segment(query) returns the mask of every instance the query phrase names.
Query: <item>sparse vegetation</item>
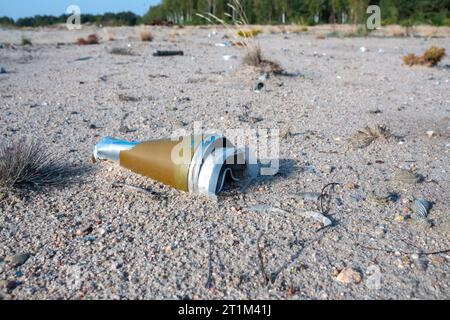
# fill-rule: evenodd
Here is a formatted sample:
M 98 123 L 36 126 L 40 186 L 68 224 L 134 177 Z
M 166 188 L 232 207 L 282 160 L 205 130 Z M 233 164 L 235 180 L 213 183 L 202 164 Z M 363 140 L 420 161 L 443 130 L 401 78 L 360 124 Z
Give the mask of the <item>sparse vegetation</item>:
M 86 39 L 82 38 L 78 38 L 77 41 L 78 44 L 81 45 L 88 45 L 99 44 L 99 39 L 97 35 L 95 34 L 90 34 Z
M 49 152 L 47 148 L 36 142 L 32 142 L 24 140 L 16 141 L 6 142 L 0 143 L 0 189 L 20 189 L 27 186 L 36 186 L 40 187 L 61 185 L 73 180 L 75 171 L 67 166 L 64 162 L 53 154 Z
M 262 33 L 262 30 L 260 29 L 253 29 L 255 28 L 248 30 L 239 30 L 238 29 L 237 34 L 239 37 L 248 38 L 252 38 L 257 36 Z
M 264 59 L 261 49 L 258 43 L 248 47 L 247 48 L 247 52 L 243 60 L 244 64 L 258 68 L 264 73 L 282 74 L 284 70 L 279 63 Z
M 150 42 L 153 41 L 154 38 L 151 32 L 149 31 L 140 31 L 139 35 L 141 40 L 142 41 L 146 42 Z
M 26 37 L 22 37 L 21 42 L 22 45 L 25 46 L 29 45 L 30 47 L 32 44 L 32 43 L 31 39 L 30 39 Z
M 388 128 L 384 125 L 378 124 L 372 128 L 368 126 L 364 129 L 360 130 L 352 137 L 351 142 L 354 148 L 359 149 L 365 148 L 377 140 L 388 141 L 391 136 L 392 136 Z
M 409 54 L 403 57 L 404 64 L 408 66 L 421 65 L 431 67 L 435 66 L 445 57 L 446 53 L 446 49 L 433 46 L 426 51 L 422 56 L 418 56 L 414 54 Z
M 242 33 L 244 36 L 241 42 L 246 51 L 243 61 L 244 64 L 258 68 L 261 72 L 268 73 L 279 74 L 283 72 L 283 68 L 277 63 L 269 60 L 264 57 L 261 47 L 258 41 L 255 40 L 254 32 Z M 245 30 L 253 30 L 248 27 L 248 20 L 245 12 L 239 0 L 234 0 L 226 5 L 235 13 L 235 17 L 229 14 L 224 14 L 230 18 L 231 18 L 235 27 L 239 28 L 237 34 L 238 36 L 240 31 Z M 224 20 L 210 13 L 205 14 L 207 15 L 197 14 L 200 17 L 211 23 L 218 22 L 224 26 L 231 32 L 232 27 Z

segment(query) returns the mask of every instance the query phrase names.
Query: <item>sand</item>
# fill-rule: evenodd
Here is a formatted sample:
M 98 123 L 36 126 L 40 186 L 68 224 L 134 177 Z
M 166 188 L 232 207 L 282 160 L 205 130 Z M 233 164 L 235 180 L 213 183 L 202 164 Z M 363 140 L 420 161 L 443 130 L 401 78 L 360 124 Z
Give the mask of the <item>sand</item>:
M 135 28 L 108 28 L 115 41 L 102 40 L 99 45 L 79 46 L 72 42 L 95 31 L 103 39 L 104 30 L 87 27 L 80 31 L 51 29 L 27 30 L 0 30 L 0 42 L 19 43 L 23 34 L 31 39 L 34 45 L 0 49 L 0 65 L 8 72 L 0 75 L 0 127 L 2 139 L 37 138 L 73 166 L 88 169 L 81 184 L 42 191 L 8 192 L 0 198 L 0 299 L 334 299 L 450 299 L 449 251 L 450 235 L 450 127 L 450 60 L 447 56 L 437 68 L 402 66 L 402 57 L 409 52 L 419 54 L 434 44 L 450 50 L 449 38 L 317 38 L 311 34 L 263 34 L 258 37 L 266 57 L 278 61 L 292 76 L 269 77 L 260 93 L 252 91 L 260 73 L 242 64 L 243 49 L 218 46 L 227 30 L 191 28 L 153 28 L 154 42 L 140 42 Z M 90 163 L 93 146 L 106 135 L 133 141 L 166 137 L 178 129 L 193 130 L 194 121 L 199 121 L 208 129 L 275 128 L 286 134 L 280 140 L 280 170 L 276 176 L 259 178 L 245 191 L 229 189 L 214 202 L 199 195 L 190 195 L 136 175 L 111 163 Z M 331 194 L 327 215 L 334 223 L 327 229 L 301 212 L 321 210 L 317 201 L 302 200 L 301 192 L 319 192 L 331 182 L 340 183 Z M 359 129 L 384 123 L 394 135 L 388 142 L 376 141 L 364 149 L 353 150 L 349 140 Z M 395 180 L 397 168 L 414 169 L 425 178 L 422 183 L 410 184 Z M 434 203 L 426 221 L 416 219 L 414 200 L 426 199 Z M 185 56 L 161 58 L 151 56 L 154 49 L 184 49 Z M 30 257 L 13 268 L 10 256 L 26 253 Z M 127 184 L 153 190 L 154 196 L 116 185 Z M 134 55 L 110 55 L 112 47 L 128 48 Z M 251 210 L 262 205 L 284 210 Z M 397 201 L 379 201 L 393 192 Z M 239 58 L 224 62 L 222 55 L 235 55 Z M 118 95 L 133 97 L 135 101 L 124 101 Z M 436 132 L 431 139 L 426 131 Z

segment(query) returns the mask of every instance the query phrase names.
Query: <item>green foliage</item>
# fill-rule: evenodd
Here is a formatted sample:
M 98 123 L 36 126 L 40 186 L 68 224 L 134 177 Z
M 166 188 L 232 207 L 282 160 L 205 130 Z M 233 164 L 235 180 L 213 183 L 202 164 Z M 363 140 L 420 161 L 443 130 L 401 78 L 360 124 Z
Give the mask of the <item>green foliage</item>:
M 321 23 L 350 23 L 363 24 L 368 17 L 366 10 L 369 5 L 380 5 L 383 24 L 401 24 L 407 26 L 418 24 L 445 25 L 449 23 L 450 15 L 450 0 L 325 0 L 240 0 L 250 23 L 257 24 L 299 23 L 303 25 L 313 25 Z M 232 0 L 162 0 L 161 4 L 150 9 L 144 17 L 144 21 L 165 20 L 171 21 L 176 24 L 199 24 L 205 22 L 196 18 L 195 12 L 203 13 L 208 12 L 213 14 L 221 19 L 226 19 L 226 13 L 233 15 L 232 11 L 227 5 Z
M 99 15 L 85 14 L 81 14 L 81 22 L 106 26 L 133 26 L 140 23 L 141 17 L 132 12 L 128 11 L 129 12 L 107 13 Z M 56 24 L 65 23 L 70 15 L 64 14 L 58 17 L 47 15 L 38 15 L 31 17 L 20 18 L 15 21 L 13 19 L 6 17 L 0 17 L 0 26 L 34 27 L 47 26 Z
M 444 25 L 450 25 L 450 0 L 239 0 L 247 16 L 248 22 L 252 24 L 285 24 L 297 23 L 304 25 L 313 25 L 323 23 L 354 23 L 361 24 L 365 22 L 368 17 L 366 10 L 369 5 L 379 5 L 381 9 L 382 24 L 400 24 L 404 26 L 410 26 L 418 24 L 426 24 L 439 26 Z M 232 10 L 228 5 L 233 0 L 162 0 L 159 5 L 151 6 L 143 18 L 131 12 L 107 13 L 99 15 L 81 14 L 81 22 L 107 26 L 117 26 L 121 25 L 132 26 L 142 23 L 149 24 L 166 24 L 170 22 L 176 24 L 204 24 L 208 22 L 198 17 L 196 13 L 210 13 L 226 21 L 231 20 L 227 15 L 233 16 Z M 14 20 L 7 17 L 0 17 L 0 26 L 36 27 L 67 22 L 68 15 L 64 14 L 58 17 L 45 15 L 40 15 Z

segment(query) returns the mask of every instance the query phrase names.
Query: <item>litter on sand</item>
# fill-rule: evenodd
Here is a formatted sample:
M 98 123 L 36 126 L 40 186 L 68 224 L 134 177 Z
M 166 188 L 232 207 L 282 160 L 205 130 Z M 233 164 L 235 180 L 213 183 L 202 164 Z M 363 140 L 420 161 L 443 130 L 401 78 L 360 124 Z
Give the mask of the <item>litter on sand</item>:
M 423 219 L 427 218 L 429 211 L 431 208 L 431 204 L 429 201 L 422 199 L 420 199 L 415 201 L 416 209 L 416 213 L 417 217 Z
M 179 50 L 155 50 L 153 54 L 153 56 L 157 57 L 170 56 L 183 56 L 184 54 L 184 52 Z
M 257 92 L 261 92 L 261 91 L 264 87 L 264 85 L 265 87 L 264 82 L 257 82 L 257 84 L 255 86 L 254 91 Z
M 108 160 L 117 162 L 122 166 L 134 172 L 161 182 L 182 191 L 204 194 L 215 200 L 216 195 L 222 191 L 226 182 L 231 181 L 243 183 L 256 177 L 259 171 L 259 167 L 256 159 L 249 148 L 238 149 L 225 137 L 218 135 L 200 135 L 193 135 L 176 139 L 164 139 L 140 142 L 133 142 L 118 140 L 107 136 L 94 147 L 93 156 L 93 161 Z
M 235 55 L 224 55 L 223 58 L 223 60 L 228 61 L 237 59 L 237 56 Z

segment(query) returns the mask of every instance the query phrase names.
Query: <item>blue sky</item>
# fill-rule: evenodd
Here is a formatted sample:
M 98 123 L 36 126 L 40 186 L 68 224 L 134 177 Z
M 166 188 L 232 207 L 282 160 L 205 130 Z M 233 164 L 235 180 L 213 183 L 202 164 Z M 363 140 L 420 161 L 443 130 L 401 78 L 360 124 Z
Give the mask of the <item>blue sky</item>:
M 159 0 L 0 0 L 0 16 L 8 16 L 15 19 L 23 17 L 33 16 L 39 14 L 41 15 L 48 14 L 57 16 L 65 13 L 66 9 L 69 5 L 77 5 L 81 8 L 81 13 L 90 13 L 94 14 L 99 13 L 110 12 L 131 11 L 141 15 L 145 13 L 151 5 L 159 3 Z

